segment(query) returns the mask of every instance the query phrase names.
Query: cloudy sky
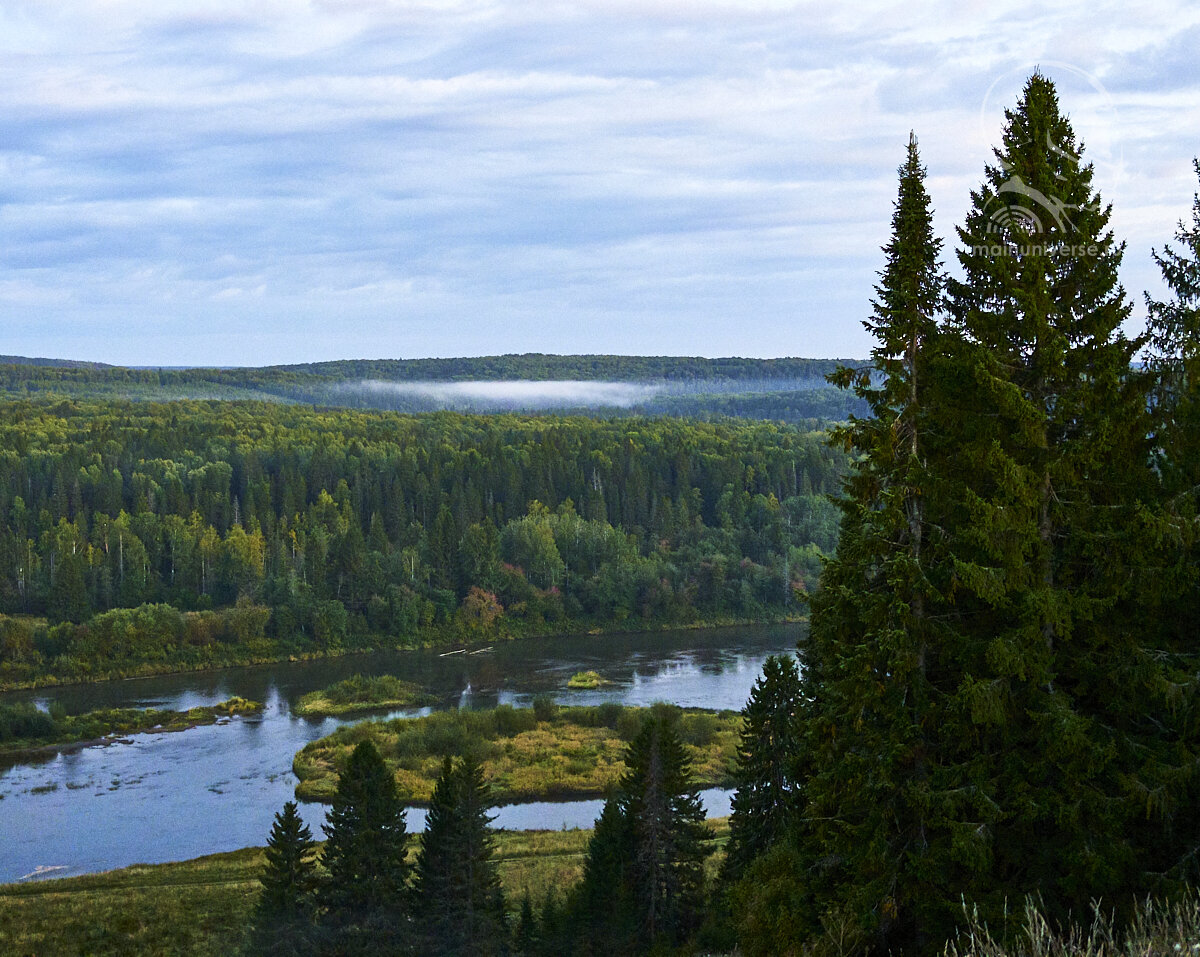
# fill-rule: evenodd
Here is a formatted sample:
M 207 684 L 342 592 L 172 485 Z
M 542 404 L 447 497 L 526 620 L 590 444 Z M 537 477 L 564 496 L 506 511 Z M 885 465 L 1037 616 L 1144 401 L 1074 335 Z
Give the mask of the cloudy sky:
M 1200 150 L 1200 5 L 1190 3 L 823 2 L 672 0 L 378 0 L 89 0 L 0 0 L 0 353 L 93 359 L 130 364 L 259 364 L 332 358 L 470 355 L 525 351 L 778 356 L 862 356 L 870 346 L 863 329 L 907 133 L 918 132 L 941 235 L 951 237 L 1025 77 L 1037 64 L 1056 81 L 1127 249 L 1123 280 L 1141 315 L 1141 290 L 1159 288 L 1149 249 L 1170 239 L 1197 186 L 1190 159 Z

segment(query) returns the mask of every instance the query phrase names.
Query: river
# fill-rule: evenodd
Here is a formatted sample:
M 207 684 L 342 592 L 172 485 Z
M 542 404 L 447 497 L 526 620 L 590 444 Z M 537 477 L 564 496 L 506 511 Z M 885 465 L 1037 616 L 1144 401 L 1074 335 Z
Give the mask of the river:
M 355 674 L 394 674 L 422 685 L 438 698 L 437 707 L 486 707 L 502 703 L 526 707 L 537 694 L 550 694 L 563 703 L 592 704 L 608 701 L 639 705 L 665 701 L 688 707 L 741 709 L 768 655 L 794 651 L 802 626 L 789 625 L 521 640 L 452 655 L 432 650 L 393 652 L 4 694 L 0 701 L 33 700 L 44 706 L 56 700 L 72 713 L 107 707 L 149 707 L 181 710 L 238 695 L 265 703 L 263 714 L 181 732 L 134 735 L 120 742 L 0 769 L 0 882 L 95 872 L 132 864 L 173 861 L 265 843 L 274 815 L 293 794 L 292 757 L 302 746 L 355 719 L 301 719 L 290 712 L 298 697 Z M 495 809 L 494 826 L 515 829 L 590 827 L 600 810 L 600 800 L 518 803 Z M 597 691 L 567 691 L 569 676 L 585 668 L 598 671 L 612 683 Z M 710 817 L 729 813 L 729 792 L 714 789 L 702 792 Z M 319 838 L 326 807 L 302 803 L 302 814 Z M 409 809 L 409 830 L 423 827 L 423 811 Z

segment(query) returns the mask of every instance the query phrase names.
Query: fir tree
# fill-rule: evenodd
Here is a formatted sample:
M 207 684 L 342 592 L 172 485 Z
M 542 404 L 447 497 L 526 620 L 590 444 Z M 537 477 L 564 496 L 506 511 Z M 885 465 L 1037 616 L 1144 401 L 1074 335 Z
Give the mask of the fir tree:
M 1144 383 L 1130 368 L 1140 341 L 1121 332 L 1130 310 L 1117 274 L 1124 248 L 1108 229 L 1111 212 L 1091 185 L 1093 175 L 1049 78 L 1035 73 L 1008 118 L 1003 139 L 959 235 L 963 280 L 951 285 L 957 387 L 935 432 L 953 446 L 961 468 L 951 477 L 961 486 L 940 517 L 954 560 L 953 594 L 959 629 L 973 658 L 955 694 L 956 706 L 972 717 L 972 783 L 992 807 L 978 809 L 979 838 L 971 840 L 992 875 L 988 905 L 998 910 L 1002 899 L 1040 892 L 1051 914 L 1062 917 L 1101 897 L 1123 904 L 1144 891 L 1149 848 L 1160 840 L 1172 806 L 1161 776 L 1172 761 L 1170 676 L 1144 630 L 1145 605 L 1138 584 L 1148 553 L 1138 518 L 1152 497 Z
M 265 853 L 266 865 L 261 881 L 263 886 L 255 911 L 249 951 L 257 955 L 276 955 L 280 957 L 295 957 L 312 952 L 313 940 L 314 894 L 316 887 L 314 848 L 311 831 L 299 816 L 296 803 L 289 800 L 275 817 Z
M 629 865 L 633 855 L 633 835 L 617 792 L 607 798 L 589 839 L 585 855 L 583 877 L 572 893 L 567 908 L 575 940 L 575 950 L 581 955 L 603 955 L 627 952 L 633 948 L 636 937 L 636 922 L 630 900 Z
M 778 847 L 773 857 L 806 862 L 787 890 L 788 868 L 769 867 L 770 895 L 743 887 L 737 898 L 775 908 L 782 899 L 796 905 L 793 924 L 817 933 L 813 915 L 860 941 L 922 940 L 929 916 L 955 899 L 940 886 L 945 860 L 935 834 L 932 763 L 938 760 L 938 737 L 949 720 L 935 687 L 947 669 L 938 580 L 944 577 L 927 536 L 929 477 L 935 466 L 928 444 L 928 422 L 936 393 L 930 358 L 938 349 L 943 280 L 931 211 L 915 137 L 910 136 L 892 220 L 892 233 L 868 328 L 878 341 L 872 352 L 874 372 L 842 369 L 833 378 L 866 399 L 875 415 L 835 431 L 833 439 L 858 456 L 838 504 L 843 514 L 837 557 L 825 565 L 821 589 L 812 599 L 810 637 L 801 645 L 800 742 L 797 755 L 802 808 L 797 850 Z M 774 927 L 774 916 L 746 914 L 743 926 Z M 766 886 L 761 866 L 747 880 Z
M 327 839 L 322 860 L 327 873 L 318 890 L 318 901 L 323 910 L 322 924 L 337 953 L 387 953 L 401 950 L 407 939 L 408 879 L 406 815 L 396 790 L 394 779 L 373 743 L 364 741 L 355 746 L 340 777 L 324 831 Z
M 516 957 L 536 957 L 540 942 L 540 936 L 538 932 L 538 923 L 528 889 L 527 888 L 522 898 L 521 906 L 513 935 L 513 951 Z
M 1175 765 L 1162 778 L 1172 797 L 1173 827 L 1160 843 L 1161 851 L 1151 868 L 1194 885 L 1200 878 L 1200 821 L 1186 811 L 1187 792 L 1179 782 L 1190 782 L 1192 807 L 1198 790 L 1193 758 L 1200 750 L 1200 716 L 1197 712 L 1198 651 L 1195 638 L 1200 626 L 1200 583 L 1195 572 L 1200 565 L 1200 311 L 1200 194 L 1194 195 L 1191 225 L 1180 222 L 1175 238 L 1181 245 L 1179 252 L 1168 246 L 1153 255 L 1174 298 L 1160 302 L 1148 297 L 1149 368 L 1152 375 L 1155 466 L 1161 481 L 1161 507 L 1155 511 L 1156 552 L 1152 557 L 1152 574 L 1144 575 L 1138 590 L 1154 598 L 1154 607 L 1145 617 L 1146 632 L 1159 635 L 1159 655 L 1175 665 L 1176 704 L 1172 712 L 1182 732 Z M 1200 177 L 1200 160 L 1193 160 L 1194 169 Z
M 730 832 L 722 878 L 727 883 L 738 879 L 748 864 L 787 834 L 796 825 L 797 801 L 795 774 L 795 758 L 798 748 L 797 710 L 799 705 L 799 678 L 794 657 L 770 656 L 765 662 L 762 677 L 756 682 L 743 712 L 743 723 L 735 773 L 736 789 L 732 802 Z
M 652 715 L 631 743 L 625 762 L 627 768 L 618 785 L 618 807 L 628 834 L 630 853 L 626 866 L 626 879 L 640 942 L 644 946 L 681 942 L 697 925 L 703 902 L 703 865 L 708 852 L 706 842 L 711 836 L 705 822 L 704 807 L 691 780 L 689 763 L 672 721 L 665 715 Z
M 416 867 L 416 901 L 421 929 L 422 953 L 432 955 L 494 955 L 506 952 L 507 934 L 505 909 L 493 854 L 494 842 L 489 828 L 491 799 L 479 762 L 469 753 L 456 763 L 447 757 L 432 795 Z

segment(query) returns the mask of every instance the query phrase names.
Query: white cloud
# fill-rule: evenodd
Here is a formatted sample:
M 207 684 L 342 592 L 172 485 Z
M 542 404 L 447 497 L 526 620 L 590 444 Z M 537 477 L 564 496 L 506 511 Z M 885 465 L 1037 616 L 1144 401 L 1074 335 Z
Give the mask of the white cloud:
M 909 128 L 918 131 L 946 252 L 1010 104 L 1032 64 L 1041 63 L 1055 78 L 1130 245 L 1123 278 L 1135 301 L 1156 279 L 1148 248 L 1168 240 L 1197 186 L 1189 163 L 1200 129 L 1194 37 L 1200 11 L 1178 0 L 1129 11 L 1114 4 L 839 4 L 619 0 L 414 2 L 79 0 L 0 5 L 0 291 L 0 313 L 12 334 L 3 351 L 77 355 L 85 342 L 107 361 L 228 363 L 305 360 L 345 355 L 415 355 L 535 350 L 729 354 L 863 354 L 870 345 L 861 328 L 887 232 L 895 175 Z M 251 359 L 240 335 L 255 328 Z

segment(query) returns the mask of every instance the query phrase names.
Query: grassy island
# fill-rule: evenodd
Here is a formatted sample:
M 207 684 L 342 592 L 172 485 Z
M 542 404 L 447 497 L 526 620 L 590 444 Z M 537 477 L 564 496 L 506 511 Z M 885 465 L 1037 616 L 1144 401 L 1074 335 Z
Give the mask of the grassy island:
M 611 683 L 597 672 L 593 670 L 578 672 L 569 679 L 568 684 L 568 688 L 574 690 L 593 690 Z
M 300 799 L 328 801 L 335 792 L 338 775 L 353 747 L 361 740 L 372 740 L 393 770 L 402 798 L 413 803 L 427 802 L 444 757 L 472 748 L 479 756 L 494 797 L 500 802 L 603 795 L 625 770 L 623 759 L 627 743 L 634 737 L 651 710 L 608 703 L 593 707 L 560 707 L 540 698 L 530 710 L 505 706 L 479 711 L 446 711 L 420 718 L 358 723 L 309 744 L 296 755 L 292 766 L 300 781 L 295 792 Z M 695 780 L 702 786 L 730 785 L 741 720 L 736 712 L 715 712 L 654 705 L 672 715 L 691 758 Z
M 364 712 L 421 706 L 433 703 L 434 699 L 417 685 L 390 675 L 370 677 L 355 675 L 323 690 L 308 693 L 303 696 L 292 710 L 294 714 L 307 717 L 322 716 L 336 716 Z
M 17 757 L 41 751 L 50 752 L 92 744 L 103 744 L 126 735 L 155 731 L 166 732 L 184 730 L 201 725 L 212 724 L 223 718 L 256 713 L 262 710 L 262 704 L 236 696 L 212 706 L 194 708 L 184 711 L 145 709 L 104 709 L 71 716 L 40 711 L 31 704 L 0 706 L 0 757 Z

